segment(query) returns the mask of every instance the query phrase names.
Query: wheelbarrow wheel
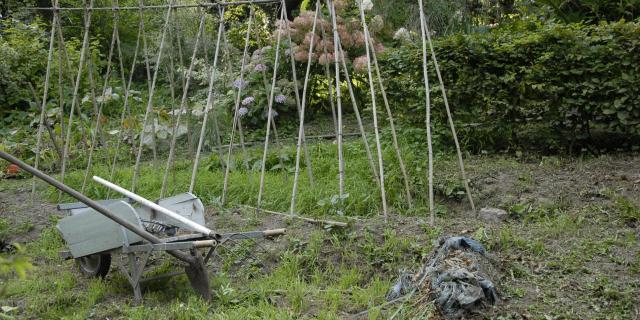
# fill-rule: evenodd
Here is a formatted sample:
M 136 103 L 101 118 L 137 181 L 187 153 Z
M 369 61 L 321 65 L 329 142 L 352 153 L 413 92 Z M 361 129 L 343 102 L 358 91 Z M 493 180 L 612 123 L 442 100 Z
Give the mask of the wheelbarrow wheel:
M 108 274 L 110 268 L 111 260 L 111 254 L 94 254 L 83 257 L 75 259 L 79 270 L 84 276 L 94 278 L 98 277 L 103 278 Z

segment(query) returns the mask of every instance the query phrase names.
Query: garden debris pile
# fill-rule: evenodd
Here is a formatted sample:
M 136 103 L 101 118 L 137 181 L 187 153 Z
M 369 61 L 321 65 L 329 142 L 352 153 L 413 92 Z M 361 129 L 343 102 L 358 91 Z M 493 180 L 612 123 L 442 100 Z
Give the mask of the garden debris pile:
M 499 300 L 496 288 L 492 280 L 496 278 L 496 274 L 489 258 L 483 246 L 478 242 L 472 239 L 464 237 L 439 238 L 437 247 L 429 257 L 423 269 L 412 277 L 408 273 L 403 274 L 390 290 L 387 296 L 387 300 L 393 300 L 408 294 L 415 294 L 419 297 L 418 302 L 424 302 L 432 301 L 445 318 L 457 318 L 477 312 L 487 304 L 493 305 Z

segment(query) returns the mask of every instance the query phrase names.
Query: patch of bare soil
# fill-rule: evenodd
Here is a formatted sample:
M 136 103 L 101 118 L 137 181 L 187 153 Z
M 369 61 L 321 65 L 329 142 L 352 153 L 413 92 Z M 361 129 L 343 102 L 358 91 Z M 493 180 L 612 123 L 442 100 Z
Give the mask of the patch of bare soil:
M 3 239 L 5 243 L 25 243 L 36 239 L 40 234 L 42 229 L 50 225 L 51 216 L 57 214 L 55 205 L 42 198 L 42 193 L 31 194 L 31 182 L 23 179 L 19 180 L 5 179 L 0 181 L 0 219 L 4 219 L 7 223 L 7 237 Z

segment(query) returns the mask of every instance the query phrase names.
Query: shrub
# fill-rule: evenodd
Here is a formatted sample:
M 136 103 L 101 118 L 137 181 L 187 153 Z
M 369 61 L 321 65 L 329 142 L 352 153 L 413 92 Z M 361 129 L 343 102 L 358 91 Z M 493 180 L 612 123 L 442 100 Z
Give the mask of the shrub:
M 545 137 L 545 141 L 565 146 L 577 141 L 588 141 L 594 132 L 634 135 L 640 134 L 640 75 L 640 23 L 623 21 L 590 26 L 578 24 L 564 25 L 539 24 L 526 21 L 480 34 L 458 35 L 440 39 L 434 43 L 451 104 L 457 121 L 463 123 L 462 131 L 467 133 L 466 138 L 482 135 L 482 141 L 475 140 L 474 144 L 493 144 L 496 139 L 511 144 L 522 142 L 522 133 L 534 128 Z M 424 112 L 424 88 L 422 82 L 422 48 L 415 46 L 406 46 L 389 50 L 382 58 L 388 84 L 388 93 L 397 113 L 410 115 L 404 119 L 424 127 L 424 117 L 415 117 L 416 112 Z M 434 116 L 440 129 L 446 124 L 443 103 L 431 59 L 429 59 L 431 91 Z
M 9 106 L 24 110 L 29 108 L 29 102 L 33 100 L 33 94 L 28 90 L 27 82 L 42 76 L 46 67 L 47 57 L 45 42 L 48 42 L 44 33 L 41 23 L 37 21 L 31 24 L 26 24 L 16 20 L 0 21 L 0 66 L 0 106 L 0 114 L 3 118 L 8 116 Z

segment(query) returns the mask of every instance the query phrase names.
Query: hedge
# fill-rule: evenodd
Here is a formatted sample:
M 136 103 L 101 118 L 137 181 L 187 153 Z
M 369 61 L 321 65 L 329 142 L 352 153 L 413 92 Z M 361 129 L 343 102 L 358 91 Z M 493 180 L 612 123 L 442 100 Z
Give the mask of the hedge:
M 567 142 L 588 141 L 597 132 L 617 135 L 638 136 L 640 130 L 640 22 L 620 22 L 588 26 L 580 24 L 546 24 L 523 22 L 479 34 L 459 35 L 438 39 L 434 44 L 455 118 L 470 141 L 474 141 L 473 135 L 505 140 L 509 143 L 521 143 L 523 134 L 534 127 L 545 136 L 547 141 L 560 145 Z M 389 94 L 397 113 L 413 124 L 424 126 L 424 120 L 414 116 L 416 112 L 424 114 L 424 92 L 422 78 L 422 47 L 411 46 L 389 49 L 382 58 Z M 430 73 L 430 81 L 432 85 L 431 95 L 434 100 L 434 115 L 440 124 L 444 125 L 443 105 L 435 73 Z M 430 61 L 430 70 L 435 70 Z M 477 143 L 492 143 L 478 140 Z

